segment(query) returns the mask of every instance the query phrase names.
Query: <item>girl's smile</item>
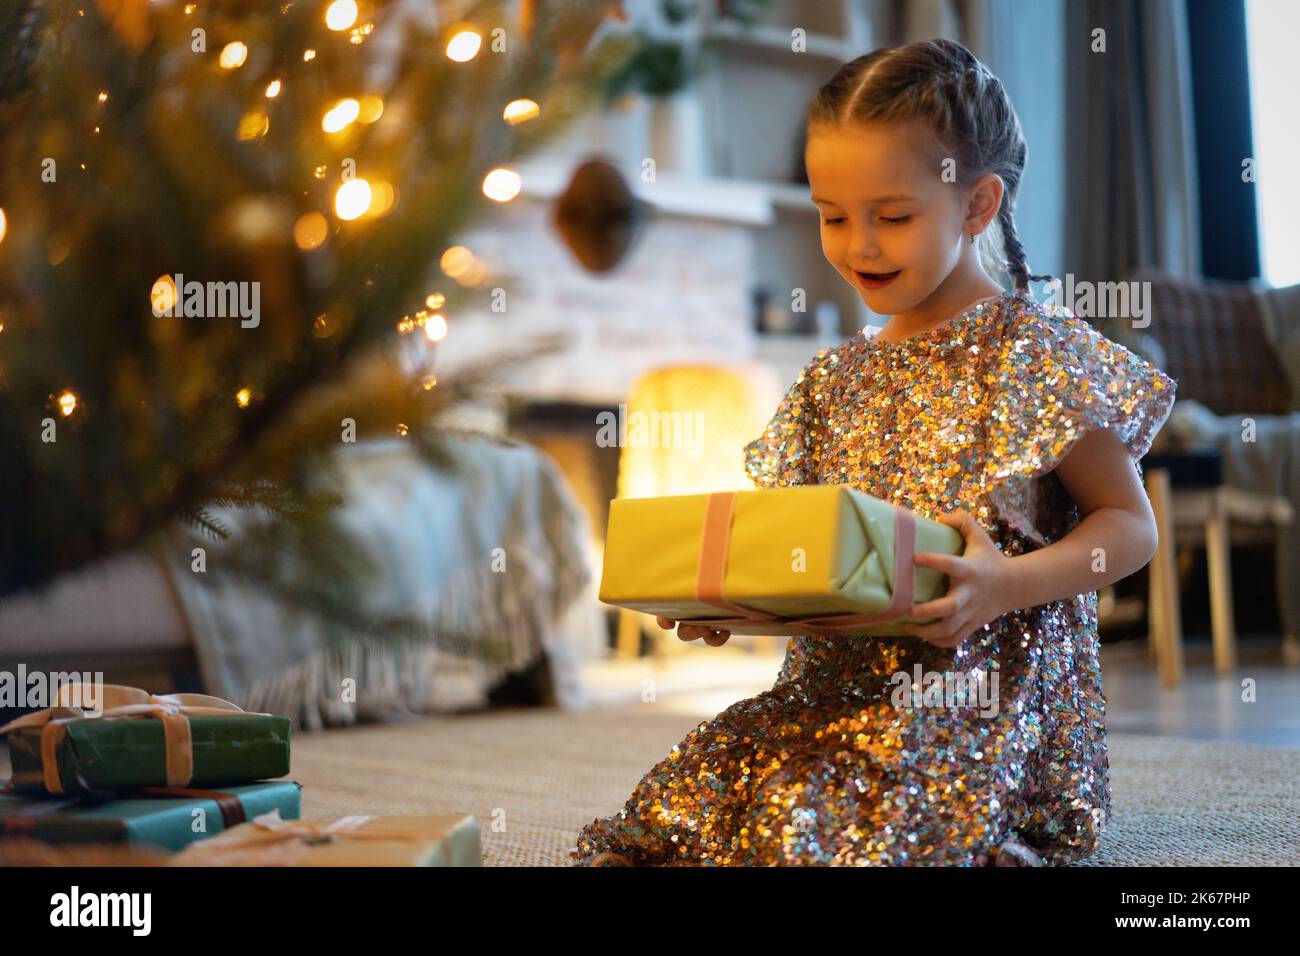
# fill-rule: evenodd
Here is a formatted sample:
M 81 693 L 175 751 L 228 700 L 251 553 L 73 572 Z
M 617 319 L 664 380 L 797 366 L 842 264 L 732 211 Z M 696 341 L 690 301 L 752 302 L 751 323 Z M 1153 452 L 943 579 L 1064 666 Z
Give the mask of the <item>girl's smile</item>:
M 883 288 L 895 280 L 900 275 L 901 269 L 888 273 L 866 273 L 855 270 L 854 275 L 861 287 L 866 290 L 875 290 Z

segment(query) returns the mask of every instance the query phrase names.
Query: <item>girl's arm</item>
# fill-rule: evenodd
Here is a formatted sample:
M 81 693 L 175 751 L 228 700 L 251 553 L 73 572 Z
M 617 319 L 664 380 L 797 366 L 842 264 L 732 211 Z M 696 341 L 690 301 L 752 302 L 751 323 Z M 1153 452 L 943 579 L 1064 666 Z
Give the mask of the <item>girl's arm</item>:
M 941 618 L 929 625 L 911 625 L 907 632 L 941 646 L 955 646 L 974 631 L 1010 611 L 1070 598 L 1118 581 L 1144 566 L 1156 552 L 1157 535 L 1154 517 L 1132 458 L 1117 435 L 1110 429 L 1097 429 L 1083 436 L 1054 469 L 1084 517 L 1079 524 L 1058 542 L 1023 555 L 1005 557 L 970 514 L 958 510 L 941 519 L 961 532 L 966 544 L 964 555 L 917 554 L 915 564 L 944 572 L 952 579 L 946 596 L 914 607 L 910 616 L 916 619 Z

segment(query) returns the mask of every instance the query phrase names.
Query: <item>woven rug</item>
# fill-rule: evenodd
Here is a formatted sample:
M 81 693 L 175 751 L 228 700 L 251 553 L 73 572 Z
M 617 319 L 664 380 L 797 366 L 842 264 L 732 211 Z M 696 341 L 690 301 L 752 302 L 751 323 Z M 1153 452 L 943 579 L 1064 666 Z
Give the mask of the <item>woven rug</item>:
M 649 704 L 580 713 L 523 709 L 434 718 L 397 726 L 361 727 L 300 735 L 293 740 L 293 778 L 303 784 L 303 817 L 335 816 L 352 813 L 393 814 L 460 811 L 476 815 L 481 825 L 486 866 L 569 866 L 567 852 L 582 825 L 620 809 L 640 778 L 698 723 L 698 718 Z M 1107 866 L 1300 865 L 1300 750 L 1111 733 L 1112 815 L 1100 852 L 1085 864 Z
M 389 814 L 464 812 L 476 816 L 482 829 L 484 863 L 490 866 L 569 866 L 567 854 L 583 824 L 618 811 L 640 778 L 698 723 L 698 717 L 640 704 L 581 713 L 536 709 L 511 709 L 423 719 L 408 724 L 364 726 L 296 735 L 292 747 L 292 778 L 303 784 L 303 817 L 318 818 L 358 813 Z M 1112 774 L 1112 817 L 1099 852 L 1082 866 L 1300 866 L 1300 750 L 1114 733 L 1109 736 Z M 7 754 L 0 748 L 0 769 L 7 778 Z

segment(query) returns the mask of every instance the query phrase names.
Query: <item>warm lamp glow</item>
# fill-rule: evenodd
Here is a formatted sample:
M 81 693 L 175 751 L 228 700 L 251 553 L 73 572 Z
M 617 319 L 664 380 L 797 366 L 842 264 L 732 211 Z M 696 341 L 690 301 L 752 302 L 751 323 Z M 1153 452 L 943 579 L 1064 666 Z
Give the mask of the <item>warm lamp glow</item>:
M 683 365 L 651 370 L 634 382 L 625 407 L 619 409 L 618 438 L 621 442 L 618 487 L 618 497 L 647 497 L 732 490 L 751 490 L 756 486 L 744 471 L 743 446 L 761 435 L 781 392 L 768 366 Z

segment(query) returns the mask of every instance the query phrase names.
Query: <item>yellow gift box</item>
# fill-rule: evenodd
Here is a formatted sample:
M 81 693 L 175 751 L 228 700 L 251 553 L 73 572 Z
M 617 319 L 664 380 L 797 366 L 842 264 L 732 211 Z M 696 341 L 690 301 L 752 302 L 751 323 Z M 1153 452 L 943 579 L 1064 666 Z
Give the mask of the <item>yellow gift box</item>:
M 276 810 L 189 846 L 168 861 L 176 866 L 439 867 L 482 866 L 480 830 L 476 817 L 460 814 L 379 817 L 366 815 L 345 816 L 334 820 L 282 820 Z
M 912 606 L 945 594 L 948 580 L 940 571 L 913 566 L 912 556 L 920 551 L 961 555 L 965 543 L 953 528 L 869 496 L 848 485 L 802 485 L 758 490 L 645 498 L 623 498 L 611 500 L 600 597 L 604 603 L 682 621 L 725 628 L 733 633 L 769 635 L 900 636 Z

